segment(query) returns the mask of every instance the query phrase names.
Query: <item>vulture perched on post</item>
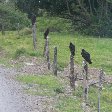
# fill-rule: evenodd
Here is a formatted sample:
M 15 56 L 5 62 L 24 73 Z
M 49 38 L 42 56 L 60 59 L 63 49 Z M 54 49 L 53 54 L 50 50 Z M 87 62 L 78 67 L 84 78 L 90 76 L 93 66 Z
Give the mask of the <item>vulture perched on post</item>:
M 83 48 L 81 54 L 84 59 L 90 64 L 92 64 L 90 57 L 90 55 L 87 51 L 86 52 Z
M 35 24 L 36 20 L 36 15 L 32 13 L 29 13 L 28 16 L 28 17 L 31 21 L 33 26 Z
M 49 33 L 49 28 L 47 28 L 44 34 L 44 39 L 47 39 L 47 37 Z
M 75 45 L 70 42 L 69 48 L 72 55 L 75 56 Z

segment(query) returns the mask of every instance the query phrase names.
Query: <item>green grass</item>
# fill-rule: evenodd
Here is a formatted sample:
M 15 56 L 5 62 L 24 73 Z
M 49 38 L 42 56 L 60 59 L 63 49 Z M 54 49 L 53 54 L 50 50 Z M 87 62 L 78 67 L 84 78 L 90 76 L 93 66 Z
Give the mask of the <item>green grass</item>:
M 33 88 L 29 88 L 27 91 L 28 93 L 36 95 L 47 96 L 53 96 L 57 94 L 57 93 L 56 89 L 57 90 L 61 92 L 63 91 L 63 87 L 59 80 L 58 79 L 58 78 L 51 75 L 43 75 L 39 76 L 35 75 L 37 76 L 32 75 L 34 76 L 30 75 L 25 75 L 17 77 L 17 81 L 18 79 L 19 81 L 29 85 L 30 84 L 35 84 L 37 85 Z
M 112 110 L 111 106 L 112 104 L 112 84 L 105 84 L 103 87 L 102 91 L 101 89 L 101 98 L 100 102 L 101 104 L 99 105 L 101 105 L 100 109 L 101 107 L 101 112 L 111 112 Z M 92 106 L 93 106 L 95 110 L 97 110 L 98 102 L 98 89 L 94 87 L 90 87 L 89 92 L 89 101 L 91 105 Z
M 103 87 L 101 91 L 100 98 L 100 108 L 101 110 L 99 111 L 104 112 L 111 112 L 112 110 L 111 106 L 112 104 L 112 84 L 103 84 Z M 97 87 L 93 86 L 89 87 L 89 89 L 88 102 L 92 111 L 92 112 L 96 112 L 98 108 L 98 92 L 99 92 Z M 74 90 L 74 95 L 78 97 L 78 98 L 82 98 L 83 92 L 83 88 L 82 87 L 78 87 L 76 90 L 75 92 Z
M 35 76 L 31 76 L 33 75 L 27 76 L 28 75 L 22 77 L 18 77 L 19 80 L 26 83 L 30 83 L 42 85 L 48 86 L 50 88 L 56 88 L 60 86 L 60 84 L 58 80 L 59 79 L 51 75 L 47 75 Z
M 70 41 L 74 43 L 76 45 L 76 49 L 75 62 L 76 63 L 80 65 L 82 64 L 83 57 L 82 59 L 81 55 L 81 49 L 83 48 L 88 51 L 91 55 L 91 57 L 93 64 L 89 66 L 101 69 L 102 67 L 107 74 L 112 74 L 112 39 L 108 38 L 95 38 L 91 37 L 81 36 L 77 34 L 72 34 L 54 33 L 50 33 L 49 37 L 50 58 L 51 62 L 53 59 L 53 52 L 54 46 L 57 46 L 58 50 L 58 65 L 61 69 L 69 64 L 69 55 L 70 57 L 69 45 Z M 43 55 L 44 43 L 43 34 L 42 32 L 38 32 L 38 36 L 37 40 L 38 40 L 37 44 L 38 46 L 38 50 L 36 51 L 33 50 L 33 46 L 32 39 L 31 35 L 21 36 L 20 37 L 18 40 L 17 36 L 18 38 L 17 32 L 7 32 L 5 36 L 0 35 L 0 45 L 8 54 L 7 58 L 8 57 L 10 58 L 14 57 L 17 49 L 21 49 L 21 48 L 25 49 L 25 55 L 29 56 L 35 56 L 40 57 Z
M 81 104 L 79 98 L 66 96 L 67 97 L 60 97 L 56 108 L 59 109 L 59 112 L 83 112 L 81 108 Z
M 82 112 L 80 101 L 80 98 L 77 97 L 77 98 L 73 96 L 64 96 L 63 92 L 64 94 L 64 90 L 63 85 L 61 82 L 59 77 L 57 77 L 50 75 L 45 75 L 37 76 L 39 75 L 34 76 L 30 75 L 21 75 L 23 76 L 19 76 L 18 75 L 17 80 L 24 83 L 28 85 L 35 85 L 34 87 L 32 86 L 27 89 L 26 89 L 25 93 L 26 92 L 29 94 L 42 96 L 55 97 L 53 98 L 57 99 L 55 105 L 56 110 L 58 110 L 58 112 Z M 63 94 L 58 94 L 61 93 Z M 56 91 L 57 90 L 59 91 Z
M 61 82 L 59 77 L 57 77 L 50 75 L 33 76 L 31 75 L 22 75 L 17 77 L 17 80 L 24 83 L 28 85 L 35 85 L 35 84 L 37 85 L 33 87 L 33 86 L 30 87 L 25 91 L 29 94 L 42 96 L 46 96 L 53 97 L 57 99 L 56 102 L 57 100 L 55 107 L 58 112 L 82 112 L 82 108 L 81 105 L 82 101 L 83 89 L 82 87 L 77 88 L 75 92 L 74 90 L 74 95 L 72 96 L 68 96 L 63 94 L 64 90 L 63 85 Z M 112 84 L 104 84 L 102 89 L 101 92 L 101 101 L 100 99 L 101 105 L 101 111 L 104 112 L 111 112 L 112 110 L 111 106 L 112 102 Z M 91 86 L 89 89 L 89 96 L 88 101 L 90 105 L 92 112 L 96 112 L 97 111 L 98 101 L 98 88 Z M 60 94 L 55 91 L 57 89 L 63 91 L 62 94 Z
M 80 65 L 82 64 L 82 60 L 83 60 L 81 56 L 81 49 L 83 48 L 88 51 L 91 55 L 91 57 L 93 64 L 89 66 L 91 67 L 102 68 L 109 74 L 111 74 L 112 72 L 112 45 L 111 47 L 112 43 L 112 39 L 105 38 L 101 39 L 95 38 L 85 37 L 81 37 L 77 35 L 69 35 L 65 34 L 67 35 L 57 34 L 59 35 L 50 35 L 50 40 L 51 46 L 50 44 L 51 57 L 53 57 L 53 47 L 56 46 L 58 47 L 58 61 L 59 65 L 61 65 L 63 67 L 67 65 L 68 65 L 69 61 L 69 57 L 70 53 L 69 48 L 68 49 L 69 43 L 70 41 L 74 43 L 76 46 L 76 50 L 75 63 L 79 64 Z

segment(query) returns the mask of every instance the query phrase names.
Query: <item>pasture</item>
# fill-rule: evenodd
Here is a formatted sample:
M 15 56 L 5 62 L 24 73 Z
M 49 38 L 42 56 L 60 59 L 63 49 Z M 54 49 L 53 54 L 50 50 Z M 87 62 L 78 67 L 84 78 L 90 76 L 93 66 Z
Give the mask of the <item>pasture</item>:
M 91 67 L 100 69 L 101 67 L 106 73 L 107 74 L 112 74 L 112 39 L 108 38 L 97 38 L 93 37 L 83 36 L 76 34 L 68 34 L 56 33 L 52 33 L 48 36 L 50 37 L 49 39 L 50 57 L 52 63 L 54 46 L 57 46 L 58 50 L 58 68 L 62 70 L 65 67 L 69 64 L 70 50 L 69 52 L 69 43 L 71 42 L 75 44 L 76 48 L 75 63 L 81 66 L 83 58 L 81 56 L 81 49 L 83 48 L 91 54 L 91 57 L 93 64 L 89 66 Z M 35 51 L 33 50 L 32 39 L 31 35 L 27 35 L 19 36 L 18 37 L 17 32 L 7 32 L 5 36 L 0 35 L 0 47 L 1 51 L 3 49 L 5 53 L 5 59 L 1 55 L 1 58 L 3 58 L 1 63 L 7 63 L 4 61 L 16 58 L 19 55 L 31 56 L 42 57 L 43 54 L 44 44 L 43 32 L 38 32 L 37 41 L 37 47 L 38 45 L 37 51 Z

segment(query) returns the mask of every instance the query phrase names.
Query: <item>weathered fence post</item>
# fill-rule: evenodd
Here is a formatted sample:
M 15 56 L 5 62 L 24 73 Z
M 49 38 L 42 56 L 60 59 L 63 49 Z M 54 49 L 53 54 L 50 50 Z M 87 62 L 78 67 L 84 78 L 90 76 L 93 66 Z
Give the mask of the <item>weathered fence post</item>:
M 58 76 L 57 75 L 57 47 L 55 47 L 54 50 L 54 56 L 53 67 L 53 71 L 54 75 Z
M 48 27 L 44 33 L 44 37 L 45 41 L 44 49 L 43 56 L 46 57 L 46 52 L 48 43 L 48 39 L 49 29 Z
M 34 49 L 36 50 L 37 49 L 37 45 L 36 32 L 36 24 L 35 22 L 32 26 L 32 30 L 33 40 Z
M 47 36 L 46 42 L 47 41 L 46 51 L 46 55 L 48 66 L 49 71 L 50 69 L 50 63 L 49 50 L 49 41 Z
M 70 76 L 69 74 L 70 81 L 70 85 L 75 91 L 75 85 L 76 77 L 77 73 L 74 77 L 74 63 L 75 49 L 75 45 L 70 42 L 69 48 L 71 53 L 70 58 Z
M 83 65 L 83 97 L 85 104 L 87 104 L 88 98 L 88 66 L 86 60 L 83 60 L 82 67 Z
M 100 97 L 102 84 L 103 72 L 102 68 L 100 71 L 99 78 L 99 83 L 98 96 L 98 112 L 100 112 Z
M 43 56 L 46 57 L 46 53 L 47 43 L 47 39 L 45 39 L 45 43 L 44 48 Z
M 70 85 L 75 91 L 75 82 L 74 69 L 74 57 L 71 53 L 70 58 L 70 77 L 69 75 L 70 81 Z

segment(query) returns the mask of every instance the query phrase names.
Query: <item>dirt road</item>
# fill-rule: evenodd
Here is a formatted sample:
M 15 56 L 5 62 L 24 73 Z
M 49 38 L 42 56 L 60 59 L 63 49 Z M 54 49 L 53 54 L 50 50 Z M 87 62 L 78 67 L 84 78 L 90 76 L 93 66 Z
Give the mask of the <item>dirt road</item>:
M 16 72 L 15 71 L 11 69 L 7 69 L 3 67 L 0 66 L 0 112 L 32 112 L 29 100 L 26 96 L 22 94 L 22 90 L 19 84 L 11 78 L 9 77 L 13 77 L 11 76 L 16 74 Z

